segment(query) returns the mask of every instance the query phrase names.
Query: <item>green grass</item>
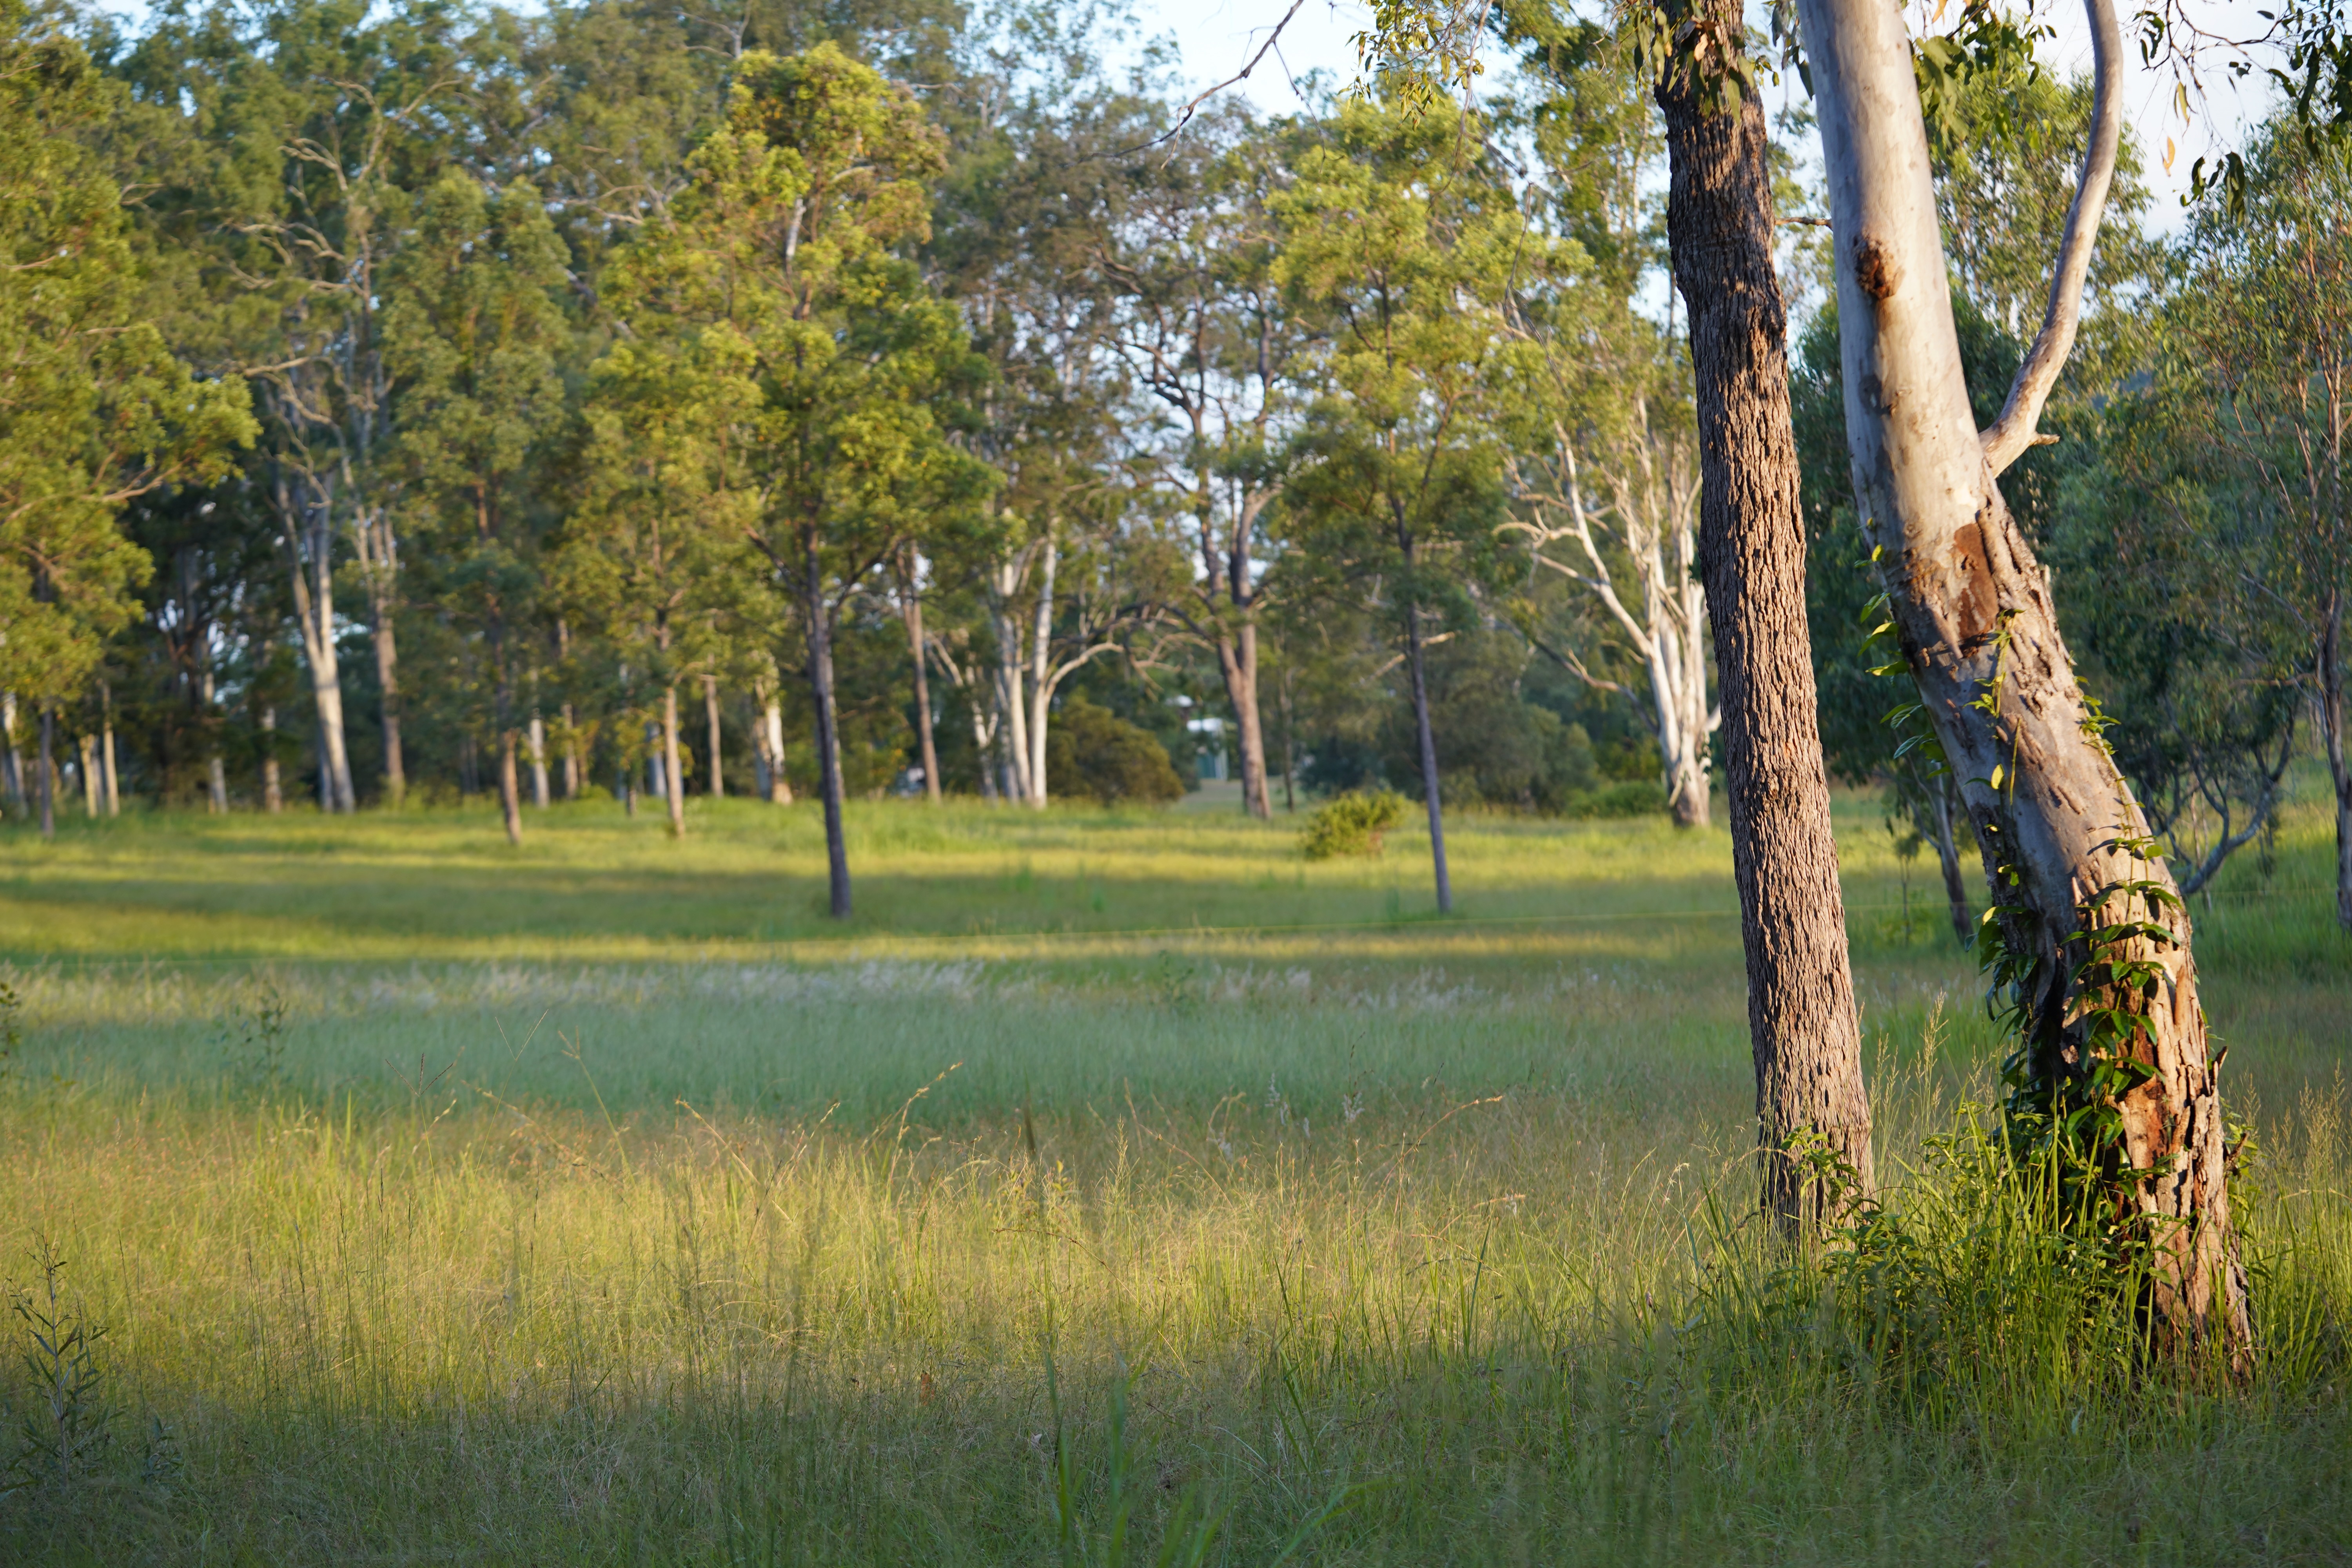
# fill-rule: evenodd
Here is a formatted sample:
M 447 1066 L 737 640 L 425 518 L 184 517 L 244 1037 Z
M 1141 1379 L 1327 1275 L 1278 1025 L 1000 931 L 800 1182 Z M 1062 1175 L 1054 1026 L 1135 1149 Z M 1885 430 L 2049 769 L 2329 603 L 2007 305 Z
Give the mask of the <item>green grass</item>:
M 1293 827 L 1218 816 L 860 805 L 850 818 L 859 916 L 828 921 L 814 813 L 698 804 L 683 844 L 610 805 L 557 809 L 509 851 L 491 813 L 68 821 L 56 846 L 0 829 L 0 946 L 26 1034 L 0 1097 L 0 1279 L 36 1285 L 35 1249 L 55 1244 L 69 1315 L 98 1325 L 106 1453 L 0 1501 L 0 1563 L 1038 1563 L 1109 1560 L 1115 1475 L 1141 1563 L 1186 1519 L 1219 1521 L 1206 1562 L 1261 1565 L 1340 1497 L 1293 1560 L 1323 1563 L 2318 1563 L 2352 1556 L 2352 1433 L 2341 1391 L 2352 1275 L 2342 1043 L 2352 1009 L 2318 814 L 2294 816 L 2268 870 L 2249 857 L 2198 915 L 2200 973 L 2263 1157 L 2242 1191 L 2270 1365 L 2245 1391 L 2141 1369 L 2025 1251 L 2000 1195 L 1939 1171 L 1894 1195 L 1955 1277 L 1823 1295 L 1751 1246 L 1748 1051 L 1735 906 L 1723 831 L 1467 817 L 1451 829 L 1458 916 L 1431 915 L 1423 840 L 1400 831 L 1380 861 L 1303 862 Z M 1882 1162 L 1898 1177 L 1991 1086 L 1979 984 L 1944 931 L 1928 861 L 1902 872 L 1867 802 L 1839 803 Z M 37 1378 L 0 1367 L 0 1463 L 27 1420 L 55 1441 Z

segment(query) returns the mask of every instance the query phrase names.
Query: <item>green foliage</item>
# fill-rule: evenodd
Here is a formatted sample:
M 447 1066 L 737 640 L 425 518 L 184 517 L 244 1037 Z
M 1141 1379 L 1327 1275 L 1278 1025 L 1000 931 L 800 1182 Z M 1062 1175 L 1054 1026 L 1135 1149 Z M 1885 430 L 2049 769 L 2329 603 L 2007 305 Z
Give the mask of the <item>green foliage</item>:
M 1047 738 L 1047 772 L 1050 793 L 1065 798 L 1089 797 L 1107 806 L 1122 803 L 1163 804 L 1181 799 L 1186 791 L 1162 744 L 1149 732 L 1082 697 L 1073 696 L 1063 702 Z
M 119 188 L 89 148 L 89 138 L 120 102 L 119 89 L 99 73 L 58 15 L 7 0 L 0 5 L 0 341 L 10 345 L 7 374 L 0 379 L 0 686 L 39 702 L 76 696 L 100 663 L 106 639 L 131 621 L 152 563 L 117 527 L 124 502 L 176 483 L 205 483 L 221 476 L 256 433 L 243 381 L 198 379 L 140 310 L 140 266 Z
M 1308 861 L 1344 856 L 1380 856 L 1386 834 L 1404 821 L 1408 804 L 1402 795 L 1385 789 L 1368 792 L 1350 791 L 1334 797 L 1316 808 L 1299 833 L 1300 850 Z

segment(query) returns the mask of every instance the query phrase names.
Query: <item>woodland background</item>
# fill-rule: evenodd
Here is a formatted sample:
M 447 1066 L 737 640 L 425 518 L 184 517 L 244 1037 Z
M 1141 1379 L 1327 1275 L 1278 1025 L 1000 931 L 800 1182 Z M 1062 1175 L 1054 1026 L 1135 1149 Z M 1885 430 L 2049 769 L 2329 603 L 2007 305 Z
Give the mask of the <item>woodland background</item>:
M 1165 50 L 1131 47 L 1116 12 L 1016 5 L 982 12 L 917 3 L 690 13 L 654 5 L 161 6 L 142 25 L 14 5 L 7 13 L 0 306 L 13 324 L 0 543 L 9 802 L 110 815 L 125 803 L 331 810 L 502 794 L 509 832 L 553 799 L 733 795 L 970 793 L 995 799 L 1170 798 L 1206 773 L 1241 779 L 1246 808 L 1381 784 L 1464 807 L 1706 819 L 1711 723 L 1704 605 L 1688 569 L 1696 492 L 1687 369 L 1664 273 L 1656 115 L 1600 22 L 1548 3 L 1497 7 L 1493 26 L 1517 65 L 1463 115 L 1321 85 L 1318 111 L 1278 118 L 1177 101 Z M 2250 152 L 2253 211 L 2200 210 L 2172 245 L 2150 240 L 2132 148 L 2095 268 L 2084 342 L 2011 496 L 2045 558 L 2119 756 L 2192 889 L 2270 824 L 2297 743 L 2341 757 L 2339 397 L 2349 307 L 2340 145 L 2272 124 Z M 1964 919 L 1948 790 L 1884 721 L 1899 684 L 1872 674 L 1816 200 L 1790 163 L 1782 192 L 1812 556 L 1812 639 L 1833 770 L 1885 788 L 1900 831 L 1936 849 Z M 2016 66 L 1974 77 L 1936 129 L 1956 305 L 1987 409 L 2008 384 L 2072 187 L 2086 89 Z

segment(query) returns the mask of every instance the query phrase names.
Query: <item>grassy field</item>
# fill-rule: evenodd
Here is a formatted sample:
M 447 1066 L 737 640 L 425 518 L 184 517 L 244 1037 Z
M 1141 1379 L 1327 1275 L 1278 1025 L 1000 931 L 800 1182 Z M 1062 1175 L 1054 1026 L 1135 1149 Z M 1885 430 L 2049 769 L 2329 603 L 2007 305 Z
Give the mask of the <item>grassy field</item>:
M 2267 1364 L 2242 1391 L 2146 1370 L 2075 1279 L 2027 1258 L 2035 1241 L 1948 1133 L 1993 1092 L 1979 984 L 1941 922 L 1930 860 L 1899 865 L 1868 802 L 1844 801 L 1839 819 L 1889 1203 L 1921 1245 L 1860 1273 L 1762 1253 L 1748 1224 L 1750 1080 L 1727 840 L 1720 829 L 1466 818 L 1453 829 L 1458 914 L 1431 914 L 1424 840 L 1399 833 L 1381 860 L 1305 864 L 1291 832 L 1207 809 L 1153 815 L 865 805 L 850 819 L 858 917 L 830 922 L 814 812 L 698 803 L 683 844 L 610 805 L 558 808 L 511 851 L 489 813 L 66 821 L 54 846 L 0 828 L 0 972 L 23 999 L 0 1109 L 0 1279 L 28 1293 L 1 1377 L 1 1563 L 2284 1563 L 2352 1561 L 2352 1427 L 2343 1399 L 2352 1310 L 2352 1107 L 2340 1071 L 2352 985 L 2325 885 L 2333 849 L 2311 811 L 2196 910 L 2209 1005 L 2231 1053 L 2226 1088 L 2263 1150 L 2243 1187 Z M 37 1354 L 39 1318 L 103 1332 L 81 1379 Z

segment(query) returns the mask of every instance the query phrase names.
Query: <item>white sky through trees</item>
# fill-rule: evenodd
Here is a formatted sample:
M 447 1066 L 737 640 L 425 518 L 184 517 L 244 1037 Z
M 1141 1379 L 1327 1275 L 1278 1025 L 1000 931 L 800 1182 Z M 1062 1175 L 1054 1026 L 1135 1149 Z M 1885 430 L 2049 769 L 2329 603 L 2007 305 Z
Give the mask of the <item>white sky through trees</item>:
M 2200 74 L 2206 98 L 2185 125 L 2174 107 L 2172 76 L 2140 65 L 2137 35 L 2127 25 L 2126 42 L 2129 70 L 2124 113 L 2144 153 L 2147 182 L 2156 199 L 2147 219 L 2158 233 L 2174 233 L 2186 218 L 2179 200 L 2189 189 L 2189 173 L 2198 156 L 2212 159 L 2242 144 L 2244 132 L 2274 100 L 2269 82 L 2258 77 L 2240 84 L 2230 75 L 2218 53 Z M 1136 17 L 1139 36 L 1171 37 L 1181 50 L 1180 79 L 1193 92 L 1240 71 L 1287 8 L 1287 0 L 1138 0 Z M 1358 68 L 1351 38 L 1370 25 L 1370 8 L 1349 0 L 1307 0 L 1249 80 L 1226 89 L 1266 113 L 1290 112 L 1303 107 L 1291 79 L 1319 69 L 1337 86 L 1352 79 Z M 2044 65 L 2064 78 L 2088 72 L 2090 47 L 2080 5 L 2063 0 L 2037 0 L 2036 18 L 2056 28 L 2056 37 L 2042 45 Z M 2197 25 L 2217 34 L 2248 37 L 2265 26 L 2256 13 L 2269 0 L 2221 0 L 2194 6 Z M 1935 4 L 1910 0 L 1914 31 Z M 1769 31 L 1768 11 L 1751 0 L 1751 25 Z M 2172 169 L 2163 168 L 2166 138 L 2178 146 Z M 1802 91 L 1792 79 L 1769 96 Z M 1945 20 L 1948 25 L 1963 0 L 1949 0 Z

